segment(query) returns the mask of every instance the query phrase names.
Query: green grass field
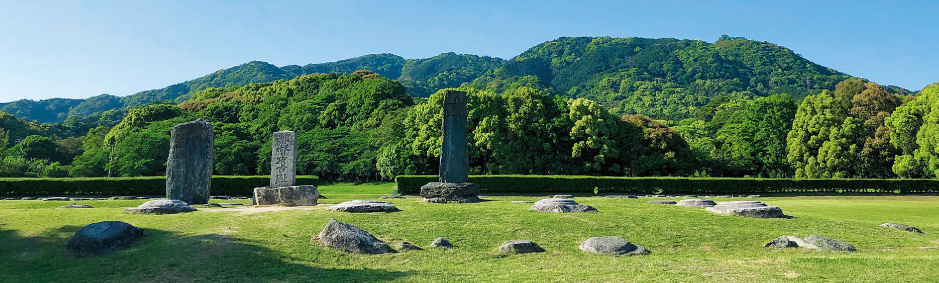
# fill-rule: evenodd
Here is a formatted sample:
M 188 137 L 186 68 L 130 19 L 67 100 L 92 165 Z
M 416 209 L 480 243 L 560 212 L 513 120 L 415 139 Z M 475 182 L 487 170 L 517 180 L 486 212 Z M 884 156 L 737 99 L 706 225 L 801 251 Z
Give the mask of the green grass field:
M 757 199 L 782 208 L 790 219 L 751 219 L 716 215 L 699 208 L 647 204 L 648 199 L 619 199 L 587 196 L 577 197 L 577 202 L 597 207 L 601 213 L 571 214 L 536 213 L 530 209 L 531 204 L 512 204 L 511 200 L 539 200 L 540 196 L 492 196 L 477 204 L 428 204 L 415 197 L 389 200 L 403 211 L 384 214 L 352 214 L 327 211 L 322 207 L 262 212 L 243 209 L 200 208 L 197 212 L 174 215 L 123 215 L 122 209 L 143 203 L 139 201 L 82 201 L 77 203 L 93 205 L 94 209 L 55 209 L 68 202 L 0 201 L 0 282 L 430 282 L 621 282 L 630 281 L 673 282 L 939 282 L 939 196 L 766 197 Z M 426 248 L 435 237 L 445 237 L 458 247 L 451 250 L 412 251 L 380 255 L 349 254 L 320 247 L 311 240 L 331 218 L 356 225 L 392 245 L 404 240 Z M 77 259 L 64 256 L 66 242 L 80 228 L 91 223 L 109 220 L 123 221 L 145 229 L 145 239 L 129 249 L 96 258 Z M 814 233 L 853 244 L 859 252 L 839 253 L 791 249 L 781 250 L 762 248 L 763 244 L 781 235 L 807 236 Z M 581 241 L 594 236 L 620 236 L 653 252 L 647 256 L 615 257 L 584 254 L 577 248 Z M 320 203 L 335 203 L 355 199 L 373 199 L 391 192 L 393 183 L 320 186 L 320 192 L 328 197 Z M 502 256 L 493 251 L 500 243 L 514 239 L 532 240 L 548 251 L 543 253 Z M 883 222 L 899 222 L 917 227 L 928 233 L 924 235 L 879 227 Z

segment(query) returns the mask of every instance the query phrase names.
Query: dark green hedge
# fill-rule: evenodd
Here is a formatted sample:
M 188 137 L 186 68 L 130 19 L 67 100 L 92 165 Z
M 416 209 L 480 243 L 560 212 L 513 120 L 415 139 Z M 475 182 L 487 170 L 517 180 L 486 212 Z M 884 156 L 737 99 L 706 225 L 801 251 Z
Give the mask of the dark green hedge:
M 469 181 L 480 184 L 482 193 L 593 193 L 595 188 L 601 193 L 658 194 L 750 194 L 773 193 L 939 193 L 939 180 L 923 179 L 799 179 L 725 178 L 655 177 L 638 177 L 550 176 L 524 175 L 474 175 L 469 177 Z M 396 181 L 399 192 L 403 194 L 418 194 L 421 186 L 429 182 L 436 182 L 439 178 L 435 175 L 408 175 L 396 177 Z
M 36 195 L 165 195 L 166 191 L 165 183 L 166 177 L 124 177 L 120 178 L 0 178 L 0 195 L 15 195 L 19 196 Z M 267 186 L 269 182 L 269 176 L 212 176 L 211 195 L 253 195 L 253 188 Z M 296 180 L 298 185 L 319 185 L 319 180 L 317 176 L 297 176 Z

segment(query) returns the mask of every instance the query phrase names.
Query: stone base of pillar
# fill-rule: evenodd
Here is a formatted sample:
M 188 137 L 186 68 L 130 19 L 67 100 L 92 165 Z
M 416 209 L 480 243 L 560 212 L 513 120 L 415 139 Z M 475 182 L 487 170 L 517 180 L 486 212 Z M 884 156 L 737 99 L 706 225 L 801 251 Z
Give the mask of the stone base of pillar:
M 478 195 L 480 191 L 480 185 L 475 183 L 453 183 L 431 182 L 421 187 L 420 195 L 425 198 L 425 201 L 435 203 L 447 203 L 451 202 L 468 203 L 472 203 L 479 202 Z
M 265 205 L 282 204 L 300 206 L 315 206 L 319 197 L 317 186 L 313 185 L 301 185 L 297 186 L 269 187 L 259 187 L 254 189 L 254 196 L 253 201 L 255 205 Z

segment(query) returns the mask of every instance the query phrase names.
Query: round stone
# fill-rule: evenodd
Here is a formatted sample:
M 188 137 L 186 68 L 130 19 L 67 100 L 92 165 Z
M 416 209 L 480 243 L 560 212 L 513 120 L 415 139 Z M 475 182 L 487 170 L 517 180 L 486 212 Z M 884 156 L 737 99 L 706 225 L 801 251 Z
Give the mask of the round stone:
M 544 252 L 545 250 L 543 249 L 535 243 L 527 240 L 512 240 L 504 243 L 498 247 L 498 251 L 503 254 L 526 253 Z
M 571 199 L 551 198 L 549 199 L 543 199 L 536 202 L 532 207 L 533 210 L 541 212 L 571 213 L 582 212 L 599 212 L 596 208 L 586 205 L 581 205 Z
M 711 207 L 706 207 L 706 210 L 725 215 L 737 216 L 755 218 L 783 218 L 785 216 L 780 208 L 775 206 L 769 206 L 759 201 L 733 201 L 729 202 L 723 202 Z
M 137 239 L 143 236 L 143 229 L 131 225 L 120 221 L 106 221 L 104 222 L 99 222 L 88 225 L 79 230 L 69 241 L 66 248 L 66 255 L 73 257 L 88 257 L 108 254 L 128 247 L 134 243 Z
M 344 223 L 331 219 L 321 232 L 315 238 L 318 242 L 328 247 L 335 248 L 349 253 L 380 254 L 394 252 L 389 246 L 369 233 L 357 227 L 350 224 Z
M 643 247 L 635 245 L 620 237 L 616 236 L 608 236 L 606 237 L 594 237 L 586 240 L 578 247 L 583 251 L 589 253 L 605 255 L 630 255 L 628 256 L 646 254 L 650 252 Z

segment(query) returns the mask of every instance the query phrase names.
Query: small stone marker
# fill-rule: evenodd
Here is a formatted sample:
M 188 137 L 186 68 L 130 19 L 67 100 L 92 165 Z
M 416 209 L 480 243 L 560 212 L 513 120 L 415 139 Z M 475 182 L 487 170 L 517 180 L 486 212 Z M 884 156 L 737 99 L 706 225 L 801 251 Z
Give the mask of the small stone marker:
M 105 221 L 87 225 L 78 231 L 69 241 L 66 248 L 66 255 L 72 257 L 88 257 L 109 254 L 128 247 L 134 243 L 139 238 L 143 236 L 143 229 L 131 225 L 120 221 Z
M 58 207 L 60 209 L 76 209 L 93 208 L 92 206 L 88 205 L 79 205 L 75 203 L 71 203 L 70 205 Z
M 446 238 L 442 237 L 438 237 L 432 242 L 430 246 L 436 248 L 444 248 L 448 249 L 453 248 L 453 246 Z
M 268 187 L 260 187 L 254 189 L 254 203 L 257 205 L 287 204 L 301 206 L 315 206 L 320 196 L 316 185 L 300 185 L 298 186 Z
M 395 245 L 395 248 L 401 251 L 410 250 L 423 250 L 423 249 L 417 246 L 405 241 L 406 242 L 401 242 Z
M 811 235 L 808 237 L 804 238 L 792 236 L 782 236 L 767 243 L 764 247 L 784 248 L 795 247 L 828 251 L 849 252 L 856 251 L 855 247 L 849 244 L 831 239 L 823 236 L 815 235 Z
M 357 213 L 384 212 L 395 212 L 400 211 L 398 208 L 388 202 L 380 201 L 373 201 L 351 200 L 324 208 L 327 210 L 344 212 Z
M 706 210 L 725 215 L 737 216 L 755 218 L 781 218 L 785 217 L 782 211 L 779 207 L 769 206 L 759 201 L 733 201 L 729 202 L 723 202 L 711 207 L 706 207 Z
M 179 124 L 173 127 L 171 131 L 170 149 L 166 167 L 166 198 L 173 200 L 180 200 L 188 204 L 204 204 L 208 202 L 210 194 L 211 178 L 214 166 L 214 137 L 211 124 L 207 121 L 200 119 L 193 121 Z
M 586 205 L 581 205 L 571 199 L 564 199 L 553 198 L 549 199 L 543 199 L 536 202 L 532 207 L 533 210 L 540 212 L 572 213 L 585 212 L 599 212 L 596 208 Z
M 878 226 L 897 229 L 909 232 L 919 233 L 920 234 L 925 234 L 919 229 L 908 225 L 896 223 L 885 223 Z
M 527 240 L 512 240 L 502 244 L 498 248 L 498 252 L 504 254 L 515 254 L 543 252 L 546 251 L 537 244 Z
M 328 247 L 335 248 L 349 253 L 380 254 L 394 252 L 389 246 L 369 233 L 361 229 L 350 224 L 344 223 L 331 219 L 321 232 L 315 238 L 316 241 Z
M 292 131 L 280 131 L 273 133 L 272 150 L 272 155 L 271 164 L 272 166 L 270 178 L 270 187 L 274 187 L 291 186 L 295 185 L 296 179 L 296 162 L 297 142 L 296 133 Z
M 677 202 L 677 205 L 680 206 L 703 207 L 711 207 L 717 205 L 714 201 L 706 199 L 685 199 Z
M 146 202 L 135 208 L 126 208 L 123 213 L 138 214 L 172 214 L 196 211 L 197 210 L 184 202 L 179 200 L 152 200 Z
M 650 252 L 643 247 L 635 245 L 620 237 L 616 236 L 608 236 L 606 237 L 594 237 L 586 240 L 578 247 L 583 251 L 589 253 L 605 255 L 625 255 L 629 256 L 647 254 Z
M 651 200 L 653 201 L 648 201 L 649 204 L 661 204 L 672 205 L 677 204 L 677 202 L 673 200 Z

